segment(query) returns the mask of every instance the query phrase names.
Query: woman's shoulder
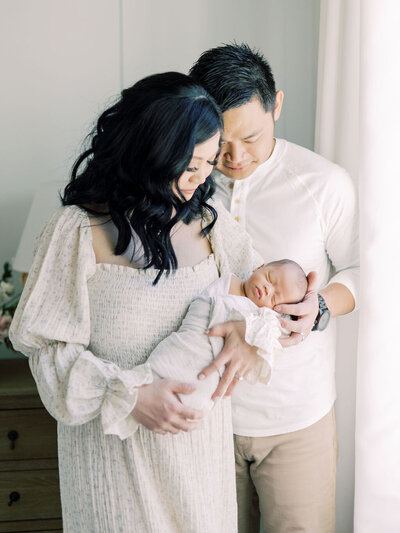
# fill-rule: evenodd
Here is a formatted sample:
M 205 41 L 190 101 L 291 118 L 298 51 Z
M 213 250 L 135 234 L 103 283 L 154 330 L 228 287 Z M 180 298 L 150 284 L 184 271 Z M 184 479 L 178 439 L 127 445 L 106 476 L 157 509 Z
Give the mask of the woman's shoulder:
M 84 230 L 91 227 L 96 220 L 102 219 L 102 215 L 97 216 L 93 215 L 84 208 L 77 205 L 68 205 L 66 206 L 62 206 L 56 210 L 43 226 L 42 232 L 68 232 L 74 229 L 80 228 Z
M 44 227 L 59 227 L 76 225 L 80 225 L 84 220 L 88 221 L 88 216 L 86 211 L 82 208 L 76 205 L 60 206 L 47 221 Z
M 220 200 L 212 200 L 211 206 L 218 212 L 218 218 L 210 233 L 210 241 L 221 275 L 231 272 L 246 280 L 260 260 L 259 254 L 254 250 L 251 238 L 243 226 L 236 221 L 231 214 L 224 206 Z
M 207 203 L 212 206 L 212 207 L 218 211 L 227 211 L 223 204 L 221 200 L 214 196 L 208 200 Z
M 90 223 L 88 215 L 86 211 L 78 206 L 74 205 L 60 207 L 50 218 L 45 224 L 42 229 L 36 240 L 35 249 L 41 248 L 47 251 L 75 247 L 74 242 L 82 244 L 84 243 L 91 248 L 91 238 Z
M 249 236 L 246 231 L 226 208 L 220 199 L 212 198 L 208 203 L 215 209 L 218 215 L 214 230 L 215 232 L 223 234 L 226 239 L 230 236 L 234 236 L 233 243 L 236 243 L 240 238 L 249 239 Z

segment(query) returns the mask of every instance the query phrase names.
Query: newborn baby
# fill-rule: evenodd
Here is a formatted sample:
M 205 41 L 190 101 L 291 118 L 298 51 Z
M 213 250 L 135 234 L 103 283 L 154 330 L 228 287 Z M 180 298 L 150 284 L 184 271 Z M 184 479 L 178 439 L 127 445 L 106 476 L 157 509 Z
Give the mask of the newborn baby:
M 305 273 L 296 262 L 285 259 L 262 265 L 244 282 L 233 274 L 223 276 L 210 285 L 199 297 L 192 301 L 180 328 L 159 343 L 148 359 L 153 371 L 154 378 L 167 378 L 195 384 L 197 388 L 194 393 L 179 396 L 183 404 L 208 412 L 214 404 L 211 397 L 217 387 L 219 379 L 218 373 L 214 373 L 201 382 L 196 377 L 219 353 L 223 346 L 223 337 L 208 337 L 204 332 L 214 325 L 231 320 L 246 320 L 246 342 L 257 347 L 259 358 L 255 368 L 244 378 L 251 383 L 268 383 L 271 373 L 275 354 L 282 349 L 278 339 L 284 332 L 278 319 L 279 314 L 272 310 L 275 305 L 301 302 L 306 293 L 308 284 Z

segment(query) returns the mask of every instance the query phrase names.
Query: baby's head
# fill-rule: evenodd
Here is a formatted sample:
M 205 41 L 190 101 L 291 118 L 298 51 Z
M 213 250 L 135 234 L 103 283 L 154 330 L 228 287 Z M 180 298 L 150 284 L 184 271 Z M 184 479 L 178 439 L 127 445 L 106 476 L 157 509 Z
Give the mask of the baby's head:
M 303 270 L 295 261 L 284 259 L 262 265 L 254 271 L 250 278 L 244 282 L 244 288 L 246 296 L 250 299 L 259 307 L 266 307 L 273 309 L 276 305 L 286 303 L 284 304 L 298 303 L 303 299 L 307 291 L 308 285 L 307 279 Z

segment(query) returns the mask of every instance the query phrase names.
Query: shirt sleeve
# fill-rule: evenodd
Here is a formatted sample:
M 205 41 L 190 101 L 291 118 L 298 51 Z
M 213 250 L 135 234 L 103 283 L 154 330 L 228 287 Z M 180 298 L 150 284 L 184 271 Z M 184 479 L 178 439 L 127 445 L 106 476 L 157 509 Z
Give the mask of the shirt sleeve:
M 357 309 L 359 288 L 359 249 L 358 226 L 358 209 L 355 188 L 352 180 L 345 170 L 335 165 L 332 173 L 326 181 L 325 189 L 323 195 L 323 204 L 321 208 L 321 215 L 323 219 L 326 248 L 327 253 L 332 265 L 333 274 L 328 283 L 340 283 L 347 287 L 353 295 Z
M 122 370 L 118 366 L 95 355 L 88 348 L 90 341 L 90 311 L 87 281 L 94 274 L 96 267 L 89 220 L 85 212 L 77 207 L 73 206 L 59 209 L 44 227 L 38 239 L 33 263 L 20 301 L 10 328 L 10 338 L 15 349 L 28 356 L 31 370 L 36 382 L 40 396 L 46 408 L 55 419 L 67 425 L 81 425 L 100 415 L 104 434 L 116 434 L 123 440 L 136 430 L 138 425 L 130 413 L 136 404 L 138 387 L 152 381 L 151 369 L 147 363 L 128 370 Z

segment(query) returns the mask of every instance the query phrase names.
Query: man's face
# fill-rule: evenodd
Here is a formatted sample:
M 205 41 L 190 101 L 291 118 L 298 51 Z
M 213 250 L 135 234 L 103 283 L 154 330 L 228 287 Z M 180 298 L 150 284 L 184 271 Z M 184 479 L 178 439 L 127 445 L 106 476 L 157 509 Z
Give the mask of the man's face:
M 230 109 L 223 113 L 224 129 L 220 156 L 218 162 L 217 169 L 228 177 L 239 180 L 246 178 L 252 174 L 258 166 L 269 158 L 274 148 L 274 123 L 279 117 L 284 93 L 277 91 L 274 113 L 265 111 L 259 99 L 255 97 L 247 103 L 236 108 Z

